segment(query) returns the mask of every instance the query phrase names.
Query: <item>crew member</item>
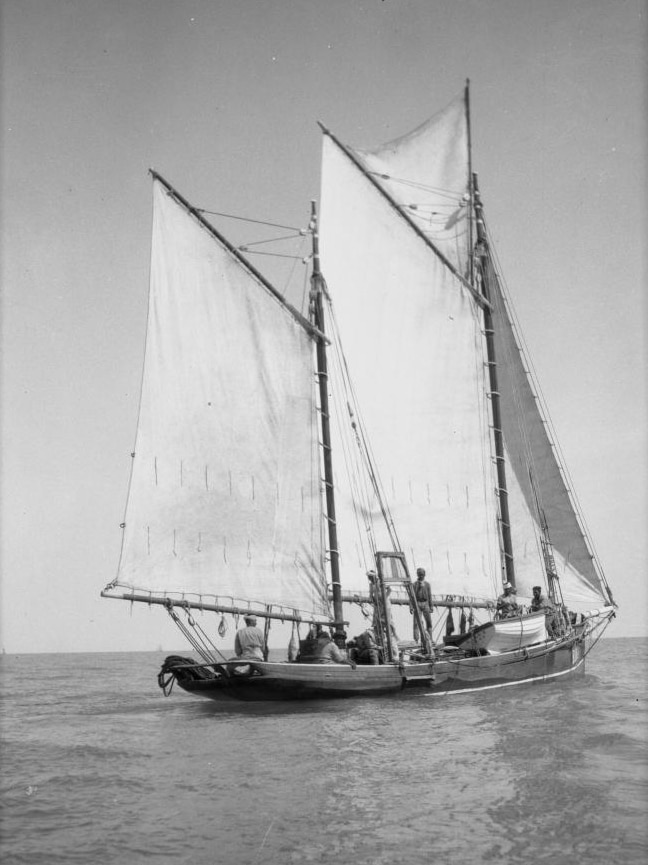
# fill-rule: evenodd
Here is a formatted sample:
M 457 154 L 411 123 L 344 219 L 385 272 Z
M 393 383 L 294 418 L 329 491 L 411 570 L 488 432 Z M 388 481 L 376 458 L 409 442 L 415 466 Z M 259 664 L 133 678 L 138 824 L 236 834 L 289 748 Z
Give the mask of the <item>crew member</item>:
M 356 652 L 358 663 L 363 664 L 378 665 L 380 662 L 380 650 L 376 640 L 374 632 L 372 628 L 371 627 L 355 638 Z
M 313 663 L 330 663 L 345 664 L 350 666 L 355 669 L 355 664 L 347 659 L 333 641 L 328 631 L 323 628 L 317 637 L 317 643 L 313 655 Z
M 497 618 L 502 619 L 516 616 L 520 614 L 520 609 L 517 602 L 516 589 L 509 581 L 504 586 L 504 593 L 497 598 Z
M 547 634 L 552 638 L 558 638 L 563 633 L 564 629 L 563 622 L 555 605 L 551 600 L 544 597 L 540 586 L 533 586 L 533 597 L 531 603 L 531 612 L 537 612 L 544 611 L 546 619 Z
M 546 598 L 542 594 L 542 590 L 541 586 L 533 586 L 533 595 L 530 607 L 532 612 L 536 612 L 545 609 L 547 602 Z
M 416 598 L 417 604 L 425 622 L 426 627 L 431 641 L 432 623 L 432 596 L 430 583 L 425 579 L 426 573 L 423 567 L 419 567 L 416 572 L 417 576 L 417 580 L 414 584 L 414 594 Z M 414 618 L 414 639 L 419 640 L 419 629 L 416 615 Z
M 237 658 L 246 659 L 264 660 L 265 656 L 265 644 L 263 632 L 257 627 L 257 617 L 251 614 L 244 617 L 246 627 L 242 628 L 236 633 L 235 642 L 235 653 Z

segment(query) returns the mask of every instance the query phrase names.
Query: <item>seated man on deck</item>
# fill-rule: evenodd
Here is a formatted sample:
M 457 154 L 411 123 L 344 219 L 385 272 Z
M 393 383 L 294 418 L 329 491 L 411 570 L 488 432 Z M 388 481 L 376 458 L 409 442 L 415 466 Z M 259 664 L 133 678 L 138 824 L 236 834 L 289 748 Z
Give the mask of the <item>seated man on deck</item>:
M 317 638 L 317 643 L 312 658 L 312 663 L 335 663 L 348 665 L 355 669 L 355 663 L 345 658 L 340 649 L 336 646 L 327 630 L 322 629 Z
M 504 593 L 497 598 L 497 610 L 496 619 L 503 619 L 517 616 L 521 614 L 521 609 L 517 602 L 517 599 L 515 587 L 508 581 L 504 586 Z
M 251 614 L 245 616 L 244 619 L 246 626 L 238 631 L 235 638 L 235 653 L 237 659 L 254 660 L 259 660 L 263 661 L 265 658 L 265 644 L 263 632 L 256 627 L 257 621 L 257 617 Z
M 355 641 L 358 663 L 363 664 L 376 665 L 380 663 L 380 649 L 376 641 L 374 632 L 372 628 L 369 628 L 354 639 Z

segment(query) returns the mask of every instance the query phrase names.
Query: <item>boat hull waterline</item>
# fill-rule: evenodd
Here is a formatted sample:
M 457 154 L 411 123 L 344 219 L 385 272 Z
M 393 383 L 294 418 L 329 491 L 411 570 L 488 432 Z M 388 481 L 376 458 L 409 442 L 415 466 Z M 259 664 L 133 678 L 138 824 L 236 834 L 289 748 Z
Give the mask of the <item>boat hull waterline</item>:
M 179 668 L 175 676 L 180 687 L 188 693 L 218 701 L 231 699 L 252 702 L 375 696 L 404 693 L 414 693 L 430 696 L 441 695 L 547 681 L 559 677 L 569 677 L 584 674 L 586 649 L 584 636 L 576 636 L 538 646 L 530 646 L 494 655 L 455 659 L 446 657 L 427 663 L 414 663 L 351 667 L 339 664 L 306 664 L 283 662 L 255 662 L 238 666 L 241 672 L 235 673 L 236 665 L 231 665 L 231 674 L 208 678 L 191 678 L 183 676 Z

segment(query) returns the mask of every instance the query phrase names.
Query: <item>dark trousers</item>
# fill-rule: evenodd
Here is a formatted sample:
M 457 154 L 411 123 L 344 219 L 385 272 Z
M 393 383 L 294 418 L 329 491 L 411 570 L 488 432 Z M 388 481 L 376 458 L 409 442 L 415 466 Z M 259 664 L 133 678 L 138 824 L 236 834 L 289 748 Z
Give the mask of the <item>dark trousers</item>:
M 418 604 L 420 612 L 425 622 L 426 629 L 431 632 L 432 626 L 432 617 L 430 607 L 427 602 L 419 602 Z M 419 640 L 419 631 L 417 619 L 414 617 L 414 639 Z

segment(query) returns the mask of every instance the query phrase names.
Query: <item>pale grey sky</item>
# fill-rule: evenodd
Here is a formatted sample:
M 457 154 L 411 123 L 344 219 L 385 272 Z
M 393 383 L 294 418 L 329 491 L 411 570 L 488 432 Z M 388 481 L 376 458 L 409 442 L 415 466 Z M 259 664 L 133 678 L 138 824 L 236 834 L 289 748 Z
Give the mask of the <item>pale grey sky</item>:
M 140 610 L 99 598 L 100 589 L 115 575 L 136 418 L 145 325 L 151 214 L 149 166 L 155 167 L 195 205 L 295 225 L 306 224 L 310 199 L 319 196 L 319 118 L 345 142 L 367 147 L 405 133 L 442 107 L 471 79 L 474 164 L 501 262 L 587 521 L 620 609 L 611 636 L 647 634 L 646 587 L 645 241 L 646 233 L 646 4 L 640 0 L 145 0 L 4 0 L 2 11 L 2 434 L 2 644 L 7 651 L 130 650 L 180 646 L 181 640 L 160 610 Z

